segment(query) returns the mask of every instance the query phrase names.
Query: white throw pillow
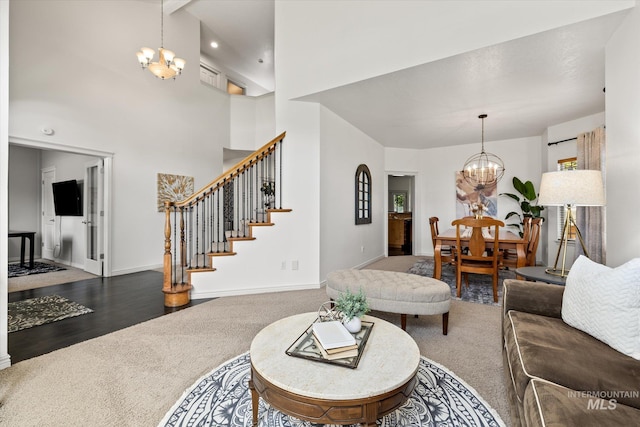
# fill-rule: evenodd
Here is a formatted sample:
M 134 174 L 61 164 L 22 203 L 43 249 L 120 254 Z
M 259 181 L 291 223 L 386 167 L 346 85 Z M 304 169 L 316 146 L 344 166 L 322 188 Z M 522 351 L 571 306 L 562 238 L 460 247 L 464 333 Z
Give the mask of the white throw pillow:
M 584 256 L 580 256 L 573 264 L 567 277 L 561 312 L 564 322 L 596 338 L 617 350 L 640 361 L 640 258 L 636 258 L 616 268 L 611 268 L 594 262 Z

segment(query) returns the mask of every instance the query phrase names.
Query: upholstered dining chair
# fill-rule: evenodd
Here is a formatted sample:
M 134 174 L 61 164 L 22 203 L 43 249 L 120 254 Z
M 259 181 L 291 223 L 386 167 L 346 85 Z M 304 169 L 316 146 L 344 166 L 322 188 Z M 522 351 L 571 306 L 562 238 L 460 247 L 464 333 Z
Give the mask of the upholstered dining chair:
M 504 222 L 490 218 L 477 219 L 473 218 L 463 218 L 452 221 L 452 225 L 456 227 L 456 244 L 455 248 L 461 248 L 463 244 L 468 248 L 467 254 L 462 251 L 456 251 L 455 255 L 456 267 L 456 278 L 457 296 L 461 297 L 461 291 L 462 273 L 468 273 L 492 275 L 493 292 L 494 302 L 498 302 L 498 282 L 499 262 L 501 255 L 499 250 L 497 250 L 499 243 L 499 229 L 504 226 Z M 494 250 L 487 251 L 487 243 L 493 243 Z M 462 240 L 468 231 L 470 234 L 469 240 Z M 466 279 L 468 287 L 468 276 Z
M 441 248 L 441 252 L 440 257 L 443 264 L 447 263 L 452 264 L 454 263 L 454 252 L 452 247 L 444 244 Z M 438 223 L 440 218 L 434 216 L 429 218 L 429 223 L 430 225 L 432 242 L 434 249 L 434 257 L 435 255 L 436 237 L 439 233 Z M 435 268 L 434 273 L 435 275 Z

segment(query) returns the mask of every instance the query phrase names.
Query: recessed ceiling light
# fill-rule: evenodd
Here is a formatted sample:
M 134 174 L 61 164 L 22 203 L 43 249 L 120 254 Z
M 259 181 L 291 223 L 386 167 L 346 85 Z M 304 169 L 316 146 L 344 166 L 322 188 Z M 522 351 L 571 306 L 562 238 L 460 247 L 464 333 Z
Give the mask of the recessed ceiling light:
M 219 46 L 217 42 L 213 41 L 215 42 L 211 42 L 211 47 L 214 48 L 218 48 L 218 46 Z

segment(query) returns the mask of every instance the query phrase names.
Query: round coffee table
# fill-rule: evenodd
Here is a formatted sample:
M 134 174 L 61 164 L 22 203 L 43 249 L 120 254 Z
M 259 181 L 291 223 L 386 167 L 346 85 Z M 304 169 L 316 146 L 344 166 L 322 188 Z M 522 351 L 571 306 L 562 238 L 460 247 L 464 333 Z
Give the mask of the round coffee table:
M 375 322 L 357 368 L 353 369 L 290 356 L 284 352 L 306 329 L 317 318 L 317 313 L 305 313 L 282 319 L 266 327 L 256 335 L 250 347 L 251 377 L 249 384 L 252 394 L 253 425 L 257 426 L 258 404 L 260 396 L 273 407 L 291 416 L 315 423 L 340 425 L 360 423 L 368 427 L 376 427 L 376 420 L 401 406 L 413 392 L 420 359 L 419 347 L 408 334 L 390 323 L 374 317 L 365 316 L 363 320 Z

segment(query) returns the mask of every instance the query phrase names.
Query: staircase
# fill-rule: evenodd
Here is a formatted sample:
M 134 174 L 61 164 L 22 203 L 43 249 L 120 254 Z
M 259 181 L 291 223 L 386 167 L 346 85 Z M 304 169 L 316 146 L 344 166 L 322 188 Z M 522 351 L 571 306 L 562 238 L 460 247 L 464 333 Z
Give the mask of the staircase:
M 271 216 L 275 212 L 290 212 L 291 210 L 282 208 L 282 143 L 286 133 L 283 133 L 235 165 L 229 170 L 182 202 L 165 202 L 165 220 L 164 271 L 163 290 L 166 307 L 177 307 L 190 303 L 191 274 L 215 271 L 213 259 L 222 256 L 235 256 L 233 242 L 256 240 L 253 236 L 253 227 L 274 226 Z

